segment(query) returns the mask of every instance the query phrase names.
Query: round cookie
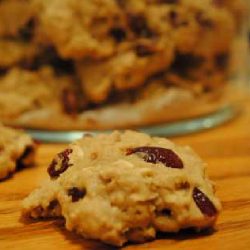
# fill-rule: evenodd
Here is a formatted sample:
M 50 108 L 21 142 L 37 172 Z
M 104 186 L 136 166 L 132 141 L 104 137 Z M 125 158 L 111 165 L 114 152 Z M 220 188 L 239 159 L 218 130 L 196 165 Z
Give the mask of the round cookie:
M 156 232 L 177 232 L 182 229 L 192 227 L 200 229 L 214 225 L 221 206 L 219 200 L 215 197 L 213 184 L 209 180 L 205 172 L 205 163 L 188 147 L 181 147 L 164 138 L 153 137 L 137 132 L 127 131 L 125 132 L 114 132 L 110 134 L 101 134 L 95 137 L 88 136 L 72 144 L 66 149 L 55 157 L 48 168 L 50 179 L 40 188 L 31 193 L 23 202 L 23 214 L 34 218 L 51 217 L 64 217 L 66 222 L 66 228 L 71 231 L 75 231 L 87 238 L 100 240 L 113 245 L 120 246 L 127 242 L 142 242 L 156 238 Z

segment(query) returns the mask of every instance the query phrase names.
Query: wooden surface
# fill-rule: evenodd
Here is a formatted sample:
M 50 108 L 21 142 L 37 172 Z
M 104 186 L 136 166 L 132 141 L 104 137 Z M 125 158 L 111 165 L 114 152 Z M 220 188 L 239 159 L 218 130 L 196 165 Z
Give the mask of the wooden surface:
M 237 119 L 220 127 L 201 133 L 172 139 L 177 143 L 190 145 L 209 163 L 208 172 L 210 176 L 217 184 L 217 193 L 223 204 L 223 210 L 219 218 L 215 231 L 198 235 L 191 233 L 183 233 L 176 235 L 165 235 L 154 241 L 146 244 L 136 245 L 129 245 L 123 248 L 127 250 L 137 249 L 138 250 L 144 250 L 148 249 L 157 250 L 169 249 L 174 250 L 204 250 L 208 249 L 245 250 L 250 250 L 250 103 L 241 116 Z M 25 222 L 20 219 L 20 201 L 35 188 L 46 176 L 46 168 L 54 155 L 66 146 L 62 145 L 41 145 L 38 152 L 37 161 L 38 166 L 18 172 L 15 176 L 8 180 L 0 183 L 0 249 L 16 249 L 20 250 L 39 249 L 52 249 L 69 250 L 74 249 L 89 250 L 102 249 L 106 250 L 115 248 L 93 241 L 89 241 L 65 230 L 61 221 L 44 221 L 29 223 Z

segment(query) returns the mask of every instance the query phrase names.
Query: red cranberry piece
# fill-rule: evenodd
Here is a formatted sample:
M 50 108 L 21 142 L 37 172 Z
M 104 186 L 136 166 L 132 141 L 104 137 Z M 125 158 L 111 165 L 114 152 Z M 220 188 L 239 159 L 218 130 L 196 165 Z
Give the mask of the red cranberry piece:
M 76 95 L 73 91 L 68 89 L 64 89 L 62 93 L 62 100 L 63 106 L 65 113 L 71 115 L 75 115 L 77 113 L 78 109 L 78 104 Z
M 85 196 L 86 192 L 86 190 L 84 189 L 80 189 L 76 187 L 74 187 L 68 190 L 68 195 L 71 196 L 72 200 L 72 202 L 76 202 L 83 198 Z
M 142 153 L 144 161 L 152 163 L 163 163 L 165 166 L 173 168 L 183 168 L 183 163 L 182 161 L 177 154 L 172 151 L 172 150 L 159 147 L 155 147 L 145 146 L 144 147 L 140 147 L 128 149 L 127 154 L 128 155 L 130 155 L 136 153 Z
M 206 195 L 197 188 L 195 187 L 192 195 L 194 200 L 196 204 L 199 208 L 202 213 L 207 216 L 212 217 L 216 215 L 217 213 L 217 211 L 214 205 L 209 199 Z
M 57 200 L 52 200 L 49 204 L 48 209 L 51 210 L 55 209 L 59 204 Z
M 57 158 L 53 159 L 50 165 L 49 166 L 47 171 L 51 178 L 55 178 L 59 177 L 59 175 L 68 169 L 68 167 L 72 166 L 72 164 L 69 164 L 69 154 L 70 154 L 74 151 L 71 149 L 67 149 L 57 155 Z M 57 165 L 60 164 L 60 166 Z

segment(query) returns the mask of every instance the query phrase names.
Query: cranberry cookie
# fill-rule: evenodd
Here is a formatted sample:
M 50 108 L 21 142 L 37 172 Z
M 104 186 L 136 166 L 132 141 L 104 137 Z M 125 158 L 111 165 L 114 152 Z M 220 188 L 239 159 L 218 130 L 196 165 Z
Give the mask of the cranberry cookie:
M 0 104 L 1 116 L 3 120 L 27 115 L 32 111 L 36 111 L 37 116 L 41 117 L 45 116 L 49 117 L 50 113 L 48 110 L 61 113 L 64 108 L 63 102 L 64 94 L 70 84 L 70 77 L 56 76 L 55 72 L 49 67 L 44 67 L 36 71 L 26 70 L 18 68 L 13 68 L 6 74 L 0 78 Z
M 34 163 L 34 159 L 35 145 L 30 136 L 26 134 L 21 131 L 5 127 L 0 124 L 0 180 L 7 177 L 17 169 L 28 166 L 32 165 Z
M 117 132 L 107 135 L 101 134 L 94 137 L 88 136 L 72 144 L 66 149 L 55 157 L 48 168 L 48 174 L 50 178 L 47 183 L 30 194 L 23 202 L 23 214 L 33 218 L 56 217 L 63 217 L 66 222 L 66 228 L 71 231 L 75 231 L 86 238 L 97 239 L 113 245 L 120 246 L 127 242 L 143 242 L 154 239 L 157 232 L 177 232 L 182 229 L 192 227 L 199 229 L 213 226 L 221 207 L 219 200 L 215 197 L 213 184 L 208 178 L 205 172 L 205 163 L 188 147 L 181 147 L 164 138 L 153 137 L 137 132 L 127 131 L 123 133 Z

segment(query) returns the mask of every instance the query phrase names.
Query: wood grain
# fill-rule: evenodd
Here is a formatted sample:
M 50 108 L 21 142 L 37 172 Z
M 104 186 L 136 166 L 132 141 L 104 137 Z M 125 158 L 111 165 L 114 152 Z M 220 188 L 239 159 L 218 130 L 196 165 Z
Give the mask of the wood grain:
M 223 205 L 223 210 L 220 216 L 215 230 L 198 234 L 190 232 L 183 232 L 177 235 L 170 234 L 160 235 L 157 240 L 145 244 L 135 245 L 127 245 L 123 249 L 130 250 L 134 249 L 141 250 L 162 250 L 168 249 L 175 250 L 179 249 L 186 250 L 215 249 L 237 250 L 235 249 L 250 250 L 250 103 L 248 103 L 242 115 L 233 121 L 222 126 L 202 133 L 175 138 L 173 140 L 180 144 L 190 144 L 208 163 L 208 172 L 211 178 L 216 182 L 218 195 L 222 201 Z M 20 201 L 45 179 L 46 175 L 46 168 L 53 156 L 59 151 L 65 147 L 65 145 L 41 145 L 38 151 L 37 160 L 37 166 L 29 169 L 19 172 L 12 178 L 0 183 L 0 249 L 20 249 L 31 250 L 36 249 L 85 250 L 93 250 L 97 249 L 110 250 L 114 248 L 95 241 L 85 240 L 81 237 L 69 232 L 64 229 L 62 221 L 46 221 L 32 222 L 23 221 L 20 217 Z

